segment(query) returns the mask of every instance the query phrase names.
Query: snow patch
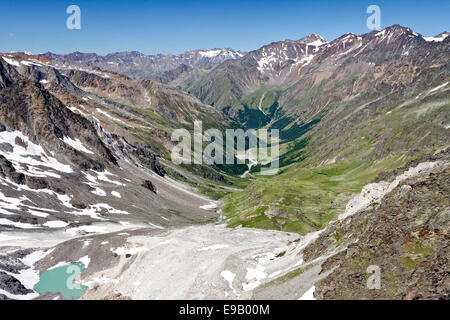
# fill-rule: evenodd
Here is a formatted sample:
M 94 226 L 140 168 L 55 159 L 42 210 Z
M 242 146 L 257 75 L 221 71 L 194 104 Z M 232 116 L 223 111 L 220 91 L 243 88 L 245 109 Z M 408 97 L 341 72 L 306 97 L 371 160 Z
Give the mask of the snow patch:
M 70 138 L 71 137 L 64 137 L 63 141 L 68 145 L 75 149 L 76 150 L 89 154 L 93 154 L 95 153 L 91 151 L 85 147 L 81 141 L 77 138 L 75 140 Z
M 431 36 L 432 37 L 426 37 L 422 36 L 423 39 L 428 42 L 441 42 L 445 40 L 449 34 L 448 33 L 444 33 L 440 35 L 435 37 Z
M 211 58 L 218 56 L 221 52 L 221 50 L 217 49 L 218 50 L 214 50 L 200 51 L 199 53 L 202 57 L 206 57 Z
M 217 245 L 213 245 L 206 247 L 198 249 L 196 250 L 200 252 L 202 251 L 217 250 L 221 249 L 230 247 L 228 246 L 230 245 L 225 244 L 215 244 Z
M 210 203 L 206 205 L 200 206 L 200 209 L 207 210 L 211 210 L 217 208 L 217 204 L 215 202 L 211 201 Z
M 102 114 L 111 119 L 112 120 L 122 123 L 123 123 L 125 122 L 121 120 L 112 116 L 106 112 L 102 110 L 99 108 L 97 108 L 97 111 Z
M 96 190 L 90 191 L 93 193 L 99 196 L 106 196 L 106 192 L 103 190 L 99 188 L 94 189 Z
M 128 249 L 124 247 L 120 247 L 115 249 L 111 248 L 110 251 L 120 256 L 127 255 L 134 255 L 140 252 L 144 252 L 149 250 L 149 249 L 144 247 L 140 247 L 136 248 Z
M 38 228 L 38 226 L 26 223 L 19 222 L 15 222 L 8 219 L 2 218 L 0 218 L 0 225 L 11 226 L 22 229 L 33 229 Z
M 244 283 L 242 284 L 244 291 L 249 291 L 253 290 L 261 284 L 261 280 L 267 278 L 267 274 L 264 270 L 266 269 L 262 266 L 258 265 L 254 268 L 247 268 L 247 272 L 246 277 L 247 280 L 249 280 L 252 282 Z
M 51 176 L 49 177 L 61 178 L 59 175 L 49 170 L 57 171 L 67 173 L 72 173 L 73 171 L 70 165 L 66 165 L 59 162 L 52 156 L 48 155 L 41 146 L 30 141 L 28 137 L 24 135 L 19 131 L 7 132 L 9 131 L 0 132 L 0 141 L 8 143 L 14 148 L 12 152 L 0 150 L 0 155 L 2 155 L 10 161 L 18 172 L 31 176 L 44 177 Z M 17 139 L 21 141 L 21 144 L 16 144 Z M 46 167 L 49 169 L 45 170 L 38 167 Z M 23 165 L 29 166 L 26 169 Z
M 299 298 L 299 300 L 316 300 L 313 295 L 315 291 L 315 286 L 312 287 Z
M 229 270 L 225 270 L 220 273 L 220 274 L 225 280 L 226 281 L 227 281 L 230 288 L 230 289 L 234 290 L 234 289 L 232 284 L 234 280 L 236 275 L 230 271 Z
M 89 264 L 91 260 L 89 257 L 90 256 L 86 256 L 81 258 L 77 261 L 82 262 L 86 269 L 87 267 L 88 269 Z
M 391 183 L 386 182 L 382 181 L 378 183 L 374 183 L 364 186 L 360 194 L 356 196 L 348 202 L 346 207 L 345 212 L 338 216 L 338 220 L 342 220 L 350 216 L 363 209 L 367 208 L 370 204 L 374 203 L 378 203 L 384 196 L 390 192 L 400 184 L 407 179 L 415 176 L 426 170 L 431 169 L 437 165 L 439 161 L 435 162 L 425 162 L 421 163 L 415 167 L 410 168 L 402 174 L 396 177 L 396 179 Z
M 20 63 L 14 59 L 8 58 L 3 56 L 2 59 L 8 63 L 8 64 L 18 67 L 20 67 Z
M 444 83 L 430 90 L 429 93 L 434 92 L 442 88 L 443 88 L 449 84 L 449 82 L 445 82 L 447 83 Z
M 7 272 L 6 273 L 14 277 L 21 282 L 22 285 L 28 289 L 33 290 L 35 284 L 39 282 L 39 271 L 34 269 L 34 265 L 39 261 L 46 257 L 49 254 L 55 250 L 51 249 L 46 251 L 41 250 L 35 251 L 19 260 L 29 268 L 20 270 L 18 274 Z M 0 289 L 0 294 L 3 294 L 12 299 L 21 300 L 30 300 L 35 298 L 39 296 L 39 294 L 35 292 L 24 295 L 15 295 Z
M 118 198 L 122 198 L 121 197 L 120 193 L 116 191 L 112 191 L 111 194 L 116 197 Z

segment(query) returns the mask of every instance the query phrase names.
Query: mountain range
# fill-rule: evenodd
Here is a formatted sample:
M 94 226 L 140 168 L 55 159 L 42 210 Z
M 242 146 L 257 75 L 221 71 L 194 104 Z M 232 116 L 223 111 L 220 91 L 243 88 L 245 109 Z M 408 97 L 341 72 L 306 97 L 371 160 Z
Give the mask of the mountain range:
M 75 262 L 83 264 L 81 279 L 86 288 L 73 297 L 84 299 L 306 299 L 449 299 L 450 291 L 448 276 L 450 104 L 450 39 L 448 31 L 433 37 L 424 37 L 409 28 L 396 25 L 361 35 L 349 33 L 329 42 L 317 34 L 271 43 L 248 53 L 228 49 L 194 50 L 178 55 L 146 55 L 133 51 L 100 56 L 94 53 L 46 54 L 0 53 L 0 297 L 6 299 L 49 299 L 68 298 L 57 289 L 45 290 L 44 275 Z M 202 128 L 280 129 L 280 171 L 274 176 L 259 175 L 260 169 L 271 164 L 263 162 L 240 165 L 177 165 L 171 161 L 172 134 L 177 128 L 192 131 L 196 120 L 202 120 Z M 366 285 L 368 267 L 375 265 L 382 269 L 381 290 L 370 290 Z
M 41 55 L 41 56 L 60 61 L 97 67 L 103 70 L 123 74 L 133 78 L 141 79 L 150 78 L 166 83 L 172 82 L 178 78 L 184 76 L 195 69 L 203 70 L 207 70 L 218 64 L 230 59 L 236 59 L 242 57 L 245 53 L 227 48 L 222 50 L 217 48 L 209 50 L 193 50 L 177 55 L 145 55 L 137 51 L 125 52 L 119 52 L 101 56 L 94 53 L 84 53 L 76 52 L 64 55 L 60 55 L 49 52 Z

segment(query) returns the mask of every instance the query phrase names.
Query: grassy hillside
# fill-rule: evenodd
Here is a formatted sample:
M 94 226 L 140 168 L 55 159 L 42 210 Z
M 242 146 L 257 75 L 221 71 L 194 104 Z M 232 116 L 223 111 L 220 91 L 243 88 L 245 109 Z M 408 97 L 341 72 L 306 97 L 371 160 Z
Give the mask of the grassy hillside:
M 281 146 L 280 165 L 285 165 L 276 176 L 259 176 L 259 167 L 252 169 L 251 182 L 244 190 L 229 194 L 223 198 L 224 206 L 223 210 L 231 227 L 239 226 L 288 231 L 304 234 L 322 228 L 344 210 L 349 199 L 361 191 L 363 186 L 374 181 L 381 173 L 393 170 L 412 160 L 433 154 L 438 150 L 450 145 L 450 131 L 448 127 L 450 115 L 450 107 L 449 88 L 438 91 L 425 90 L 417 98 L 400 100 L 390 97 L 366 108 L 346 108 L 342 106 L 326 115 L 318 126 L 299 139 Z

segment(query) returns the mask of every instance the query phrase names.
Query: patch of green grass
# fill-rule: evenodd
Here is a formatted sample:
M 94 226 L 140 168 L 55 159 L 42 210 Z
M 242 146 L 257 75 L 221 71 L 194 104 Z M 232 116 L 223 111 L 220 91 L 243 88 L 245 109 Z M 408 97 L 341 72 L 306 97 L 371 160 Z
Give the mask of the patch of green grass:
M 428 259 L 425 257 L 432 253 L 433 253 L 433 249 L 425 246 L 419 241 L 413 241 L 403 245 L 403 249 L 406 253 L 406 255 L 399 258 L 399 262 L 404 266 L 409 269 L 416 267 L 416 265 Z
M 231 227 L 239 225 L 267 229 L 275 229 L 302 234 L 321 229 L 343 212 L 349 199 L 361 191 L 362 187 L 375 179 L 379 172 L 398 166 L 402 163 L 400 156 L 387 158 L 383 161 L 364 162 L 360 160 L 338 162 L 334 164 L 310 168 L 299 163 L 286 168 L 281 174 L 274 176 L 259 176 L 242 191 L 234 192 L 222 198 L 224 205 L 223 210 Z
M 399 262 L 405 267 L 408 269 L 412 269 L 416 267 L 419 263 L 423 261 L 423 258 L 421 257 L 413 257 L 407 256 L 405 257 L 401 257 L 399 258 Z

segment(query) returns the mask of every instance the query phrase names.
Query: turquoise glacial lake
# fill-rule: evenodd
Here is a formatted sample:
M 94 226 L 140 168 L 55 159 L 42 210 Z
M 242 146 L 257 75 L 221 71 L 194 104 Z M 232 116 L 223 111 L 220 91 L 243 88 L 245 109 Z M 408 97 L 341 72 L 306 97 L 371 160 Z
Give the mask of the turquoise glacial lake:
M 34 286 L 34 290 L 41 295 L 47 293 L 61 293 L 63 300 L 73 300 L 82 296 L 88 288 L 78 283 L 79 275 L 85 268 L 84 264 L 80 262 L 69 264 L 45 271 L 40 276 L 40 281 Z

